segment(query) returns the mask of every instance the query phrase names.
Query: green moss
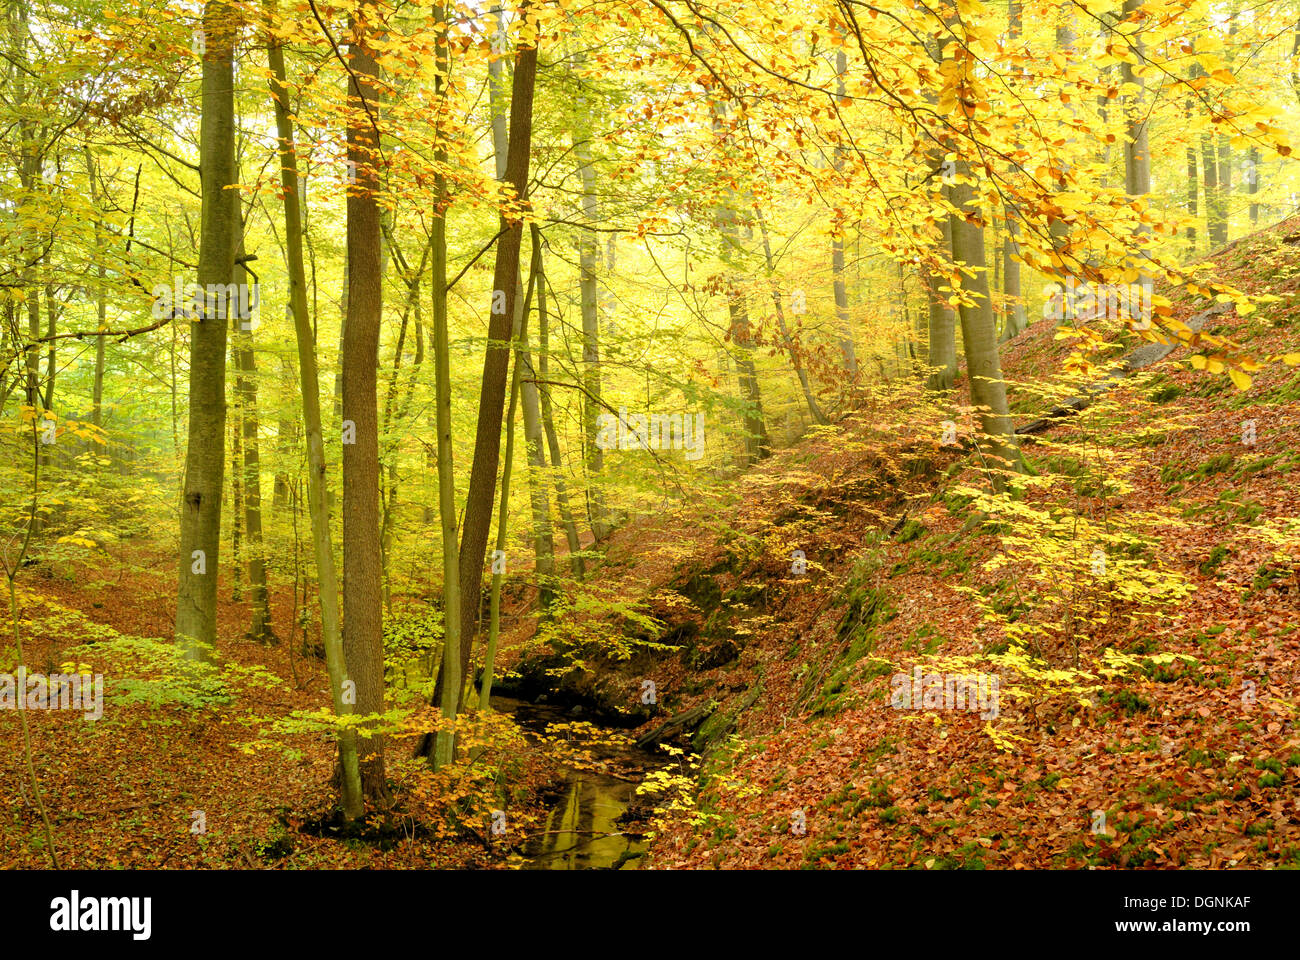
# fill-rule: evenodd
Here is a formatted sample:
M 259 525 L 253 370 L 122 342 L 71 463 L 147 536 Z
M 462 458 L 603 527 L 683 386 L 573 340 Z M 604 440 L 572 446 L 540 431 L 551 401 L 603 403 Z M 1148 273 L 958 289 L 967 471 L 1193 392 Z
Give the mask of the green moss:
M 1221 563 L 1226 559 L 1230 552 L 1226 546 L 1222 545 L 1216 545 L 1212 550 L 1206 560 L 1200 565 L 1199 569 L 1202 575 L 1207 576 L 1211 576 Z

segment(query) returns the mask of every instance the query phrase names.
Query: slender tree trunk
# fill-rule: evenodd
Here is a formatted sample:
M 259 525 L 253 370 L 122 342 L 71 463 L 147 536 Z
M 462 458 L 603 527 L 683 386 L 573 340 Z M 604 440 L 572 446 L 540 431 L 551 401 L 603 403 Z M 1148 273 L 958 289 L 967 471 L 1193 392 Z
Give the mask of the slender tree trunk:
M 107 294 L 104 287 L 106 269 L 102 256 L 102 225 L 99 214 L 98 177 L 92 151 L 87 147 L 85 153 L 92 205 L 96 212 L 94 231 L 95 249 L 101 253 L 96 262 L 97 284 L 96 301 L 97 331 L 103 331 L 106 327 Z M 96 340 L 96 352 L 92 393 L 92 422 L 97 429 L 103 429 L 103 392 L 105 365 L 105 342 L 108 338 L 100 335 Z
M 506 424 L 506 441 L 501 480 L 494 562 L 500 557 L 500 563 L 493 562 L 490 590 L 488 639 L 485 650 L 482 682 L 480 691 L 479 708 L 484 711 L 489 710 L 500 624 L 500 595 L 506 573 L 505 560 L 507 542 L 510 483 L 514 458 L 515 414 L 524 376 L 530 375 L 526 368 L 528 355 L 521 350 L 515 354 Z M 516 339 L 522 343 L 528 339 L 526 330 L 530 303 L 537 275 L 538 250 L 534 249 L 527 293 L 516 310 L 515 323 Z
M 554 539 L 550 522 L 549 491 L 547 485 L 546 454 L 542 436 L 537 379 L 529 354 L 527 304 L 514 324 L 519 343 L 514 369 L 518 387 L 512 384 L 511 409 L 516 405 L 516 391 L 522 391 L 526 453 L 530 468 L 529 476 L 534 540 L 535 567 L 541 608 L 549 608 L 553 596 L 554 558 Z M 498 179 L 504 181 L 508 174 L 509 143 L 503 62 L 495 58 L 489 65 L 489 88 L 496 173 Z M 529 302 L 540 261 L 538 238 L 534 235 L 529 284 Z M 493 575 L 493 603 L 499 605 L 500 575 Z M 512 448 L 514 423 L 508 420 L 508 450 Z M 513 466 L 508 453 L 501 486 L 506 487 L 505 476 Z M 507 502 L 503 493 L 499 524 L 504 523 Z M 504 35 L 505 25 L 500 7 L 497 12 L 499 29 Z M 495 651 L 495 612 L 489 649 Z M 499 532 L 497 549 L 503 549 L 504 538 Z M 517 310 L 522 302 L 517 288 L 516 297 Z
M 855 380 L 858 374 L 858 365 L 853 335 L 851 331 L 847 290 L 845 279 L 844 223 L 841 211 L 836 211 L 832 229 L 832 258 L 833 290 L 836 307 L 837 329 L 846 372 L 851 380 Z M 836 56 L 836 76 L 837 96 L 842 99 L 846 96 L 844 78 L 847 68 L 847 54 L 841 49 Z M 837 172 L 841 170 L 844 162 L 844 148 L 837 143 L 834 151 L 833 164 Z
M 1191 222 L 1187 226 L 1184 233 L 1187 243 L 1189 255 L 1195 255 L 1197 243 L 1197 234 L 1196 219 L 1198 215 L 1198 165 L 1196 147 L 1189 139 L 1185 152 L 1187 212 Z M 1194 116 L 1194 106 L 1192 98 L 1188 98 L 1185 107 L 1185 118 L 1190 124 Z
M 746 298 L 736 283 L 735 257 L 743 252 L 740 242 L 736 210 L 732 200 L 733 191 L 728 186 L 714 210 L 715 224 L 724 241 L 722 257 L 727 273 L 725 284 L 729 319 L 728 339 L 735 345 L 739 384 L 745 405 L 743 420 L 746 465 L 750 465 L 770 455 L 771 451 L 762 409 L 761 396 L 753 355 L 754 351 Z M 720 137 L 726 117 L 726 104 L 714 103 L 712 109 L 714 132 Z M 846 365 L 850 355 L 845 352 Z
M 444 649 L 444 664 L 434 689 L 433 702 L 442 705 L 444 717 L 455 717 L 469 671 L 472 642 L 482 601 L 482 582 L 500 455 L 500 435 L 505 404 L 523 222 L 503 215 L 497 245 L 488 336 L 481 387 L 476 437 L 459 552 L 459 658 L 451 663 L 453 648 L 450 634 Z M 506 180 L 520 201 L 526 201 L 531 144 L 533 100 L 537 61 L 537 47 L 521 45 L 517 52 L 512 88 L 507 173 Z M 451 759 L 452 742 L 439 733 L 434 764 L 440 766 Z M 450 522 L 454 535 L 454 488 L 443 496 L 453 498 L 451 510 L 443 513 L 444 536 Z M 442 478 L 442 433 L 440 425 L 440 483 L 447 482 Z M 449 604 L 446 616 L 449 625 L 456 609 Z M 427 738 L 421 745 L 422 752 L 429 747 Z
M 581 545 L 576 523 L 570 506 L 563 474 L 563 462 L 553 415 L 549 377 L 549 328 L 546 295 L 546 281 L 540 228 L 535 224 L 531 224 L 532 240 L 538 256 L 536 285 L 539 329 L 538 370 L 541 418 L 547 439 L 557 496 L 557 502 L 569 550 L 570 573 L 579 580 L 585 576 L 585 566 L 581 553 Z
M 301 230 L 296 229 L 303 221 L 299 207 L 299 178 L 282 48 L 272 33 L 268 41 L 268 59 L 272 77 L 270 82 L 277 128 L 286 232 L 286 261 L 299 362 L 299 378 L 308 461 L 307 496 L 316 561 L 321 613 L 321 630 L 334 714 L 343 717 L 352 713 L 355 700 L 347 686 L 346 668 L 339 619 L 337 578 L 325 492 L 326 465 L 320 406 L 320 390 L 314 336 L 308 305 Z M 343 815 L 352 821 L 365 814 L 355 734 L 346 729 L 339 736 L 339 775 Z
M 1126 191 L 1131 198 L 1144 198 L 1150 193 L 1151 183 L 1149 136 L 1144 103 L 1144 79 L 1132 63 L 1124 62 L 1121 66 L 1121 75 L 1124 83 L 1133 85 L 1137 90 L 1126 105 L 1126 134 L 1125 159 Z M 1125 0 L 1122 10 L 1126 19 L 1133 18 L 1135 23 L 1145 0 Z M 1149 269 L 1142 269 L 1139 281 L 1149 297 L 1154 285 L 1154 279 Z M 1144 47 L 1140 30 L 1131 35 L 1139 61 L 1144 61 Z M 1136 232 L 1139 237 L 1150 236 L 1150 225 L 1140 223 Z M 1140 246 L 1143 261 L 1151 259 L 1147 246 Z M 1150 320 L 1132 316 L 1131 320 Z
M 527 295 L 524 299 L 524 311 L 519 328 L 519 346 L 516 360 L 521 376 L 519 388 L 522 402 L 525 442 L 528 462 L 536 571 L 540 606 L 544 610 L 550 607 L 554 594 L 555 543 L 551 522 L 550 500 L 545 440 L 541 423 L 538 376 L 530 354 L 527 310 L 537 279 L 541 256 L 540 247 L 534 244 Z
M 243 552 L 242 535 L 243 501 L 240 462 L 242 454 L 240 433 L 242 418 L 237 399 L 232 416 L 228 417 L 230 429 L 230 484 L 232 505 L 231 522 L 232 553 L 231 560 L 232 583 L 231 596 L 233 602 L 240 603 L 243 599 Z
M 1218 184 L 1221 207 L 1222 235 L 1222 244 L 1228 243 L 1231 238 L 1231 215 L 1233 172 L 1233 162 L 1230 138 L 1220 133 L 1217 137 L 1218 163 Z
M 1055 29 L 1055 37 L 1058 49 L 1067 60 L 1073 60 L 1076 39 L 1072 4 L 1067 2 L 1060 5 L 1057 9 L 1057 17 Z M 1064 261 L 1068 255 L 1070 244 L 1070 228 L 1066 220 L 1061 216 L 1053 216 L 1049 223 L 1049 234 L 1057 257 Z M 1066 166 L 1066 161 L 1062 158 L 1058 160 L 1060 167 L 1056 181 L 1056 190 L 1060 193 L 1066 193 L 1069 189 Z M 1067 136 L 1067 143 L 1072 139 Z M 1074 111 L 1070 108 L 1072 116 Z M 956 237 L 954 232 L 954 244 Z
M 752 464 L 771 455 L 771 449 L 764 417 L 760 391 L 753 354 L 754 350 L 751 336 L 747 305 L 744 295 L 733 287 L 729 293 L 728 307 L 731 337 L 740 349 L 736 357 L 739 381 L 745 403 L 744 423 L 746 456 L 746 464 Z
M 523 226 L 522 220 L 512 220 L 502 215 L 494 269 L 493 304 L 504 308 L 490 315 L 487 350 L 485 354 L 474 455 L 471 467 L 460 549 L 461 638 L 473 637 L 481 603 L 483 572 L 500 456 L 500 437 L 508 371 Z M 517 55 L 512 88 L 507 182 L 522 201 L 527 199 L 537 47 L 521 46 Z M 468 676 L 470 643 L 462 643 L 459 684 Z
M 1204 132 L 1201 137 L 1202 171 L 1207 221 L 1207 231 L 1211 252 L 1226 244 L 1226 226 L 1224 219 L 1218 180 L 1218 166 L 1213 135 Z
M 236 392 L 242 429 L 241 436 L 245 546 L 252 609 L 248 637 L 259 643 L 272 644 L 276 642 L 271 620 L 262 527 L 260 441 L 260 422 L 258 414 L 258 378 L 251 317 L 235 317 Z M 247 272 L 240 263 L 235 270 L 236 283 L 246 283 Z
M 27 386 L 26 390 L 27 404 L 35 410 L 41 409 L 43 398 L 41 387 L 39 341 L 41 336 L 40 313 L 41 287 L 33 281 L 27 289 L 28 330 L 30 345 L 26 352 Z
M 1028 327 L 1027 311 L 1022 292 L 1019 236 L 1018 211 L 1013 205 L 1008 211 L 1006 220 L 1007 232 L 1003 247 L 1003 291 L 1005 300 L 1004 315 L 1003 342 L 1013 338 Z M 1022 29 L 1022 0 L 1009 0 L 1008 15 L 1008 47 L 1020 40 Z
M 807 406 L 814 423 L 824 424 L 828 421 L 813 393 L 808 376 L 801 359 L 798 345 L 793 341 L 786 323 L 781 292 L 774 279 L 775 267 L 772 255 L 770 240 L 765 220 L 760 209 L 755 205 L 755 215 L 760 227 L 767 271 L 777 324 L 797 377 Z M 843 284 L 841 262 L 841 274 L 837 282 Z
M 582 229 L 579 243 L 580 293 L 582 332 L 582 367 L 584 444 L 586 464 L 586 498 L 589 523 L 596 542 L 604 541 L 610 531 L 604 499 L 600 486 L 603 469 L 603 452 L 597 443 L 597 425 L 601 410 L 600 328 L 598 306 L 597 264 L 598 250 L 595 237 L 590 231 L 597 219 L 594 169 L 591 158 L 590 124 L 580 120 L 575 134 L 574 151 L 578 161 L 583 193 L 581 203 L 583 219 L 588 229 Z
M 290 471 L 288 464 L 297 462 L 297 446 L 300 427 L 298 422 L 284 410 L 279 417 L 275 447 L 277 459 L 277 467 L 274 480 L 272 510 L 275 517 L 282 517 L 285 511 L 292 508 L 290 493 Z M 295 373 L 289 358 L 281 356 L 281 371 L 286 380 L 294 379 Z
M 1259 191 L 1259 185 L 1261 177 L 1260 164 L 1260 154 L 1257 146 L 1252 145 L 1249 150 L 1248 161 L 1247 187 L 1251 200 L 1249 211 L 1250 221 L 1253 229 L 1258 226 L 1259 214 L 1259 205 L 1256 198 Z
M 53 411 L 57 368 L 57 341 L 53 339 L 57 332 L 57 325 L 60 312 L 52 283 L 45 286 L 46 334 L 49 339 L 47 350 L 44 408 Z
M 227 321 L 224 305 L 204 302 L 199 317 L 190 327 L 191 341 L 188 437 L 182 500 L 176 635 L 186 659 L 206 659 L 215 647 L 220 538 L 226 412 L 225 385 Z M 237 13 L 225 0 L 208 0 L 204 7 L 203 22 L 206 50 L 202 63 L 200 153 L 202 220 L 197 283 L 203 291 L 232 283 L 240 226 L 239 193 L 230 187 L 236 182 L 233 53 Z

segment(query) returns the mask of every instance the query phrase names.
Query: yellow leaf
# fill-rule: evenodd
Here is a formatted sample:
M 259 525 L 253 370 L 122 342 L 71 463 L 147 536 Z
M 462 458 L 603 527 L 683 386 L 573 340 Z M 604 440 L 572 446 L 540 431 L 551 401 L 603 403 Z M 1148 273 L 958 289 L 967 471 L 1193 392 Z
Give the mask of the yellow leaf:
M 1246 373 L 1235 368 L 1229 370 L 1229 375 L 1235 385 L 1242 391 L 1249 389 L 1252 383 L 1251 377 Z

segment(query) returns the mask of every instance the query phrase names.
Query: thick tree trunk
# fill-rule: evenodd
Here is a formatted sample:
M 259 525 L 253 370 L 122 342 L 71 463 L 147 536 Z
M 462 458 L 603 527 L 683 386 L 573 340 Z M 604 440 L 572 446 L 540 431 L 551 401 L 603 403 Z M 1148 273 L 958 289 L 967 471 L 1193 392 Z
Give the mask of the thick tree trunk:
M 349 679 L 355 683 L 357 712 L 364 715 L 381 714 L 384 708 L 384 664 L 383 660 L 377 385 L 378 347 L 382 315 L 381 220 L 378 200 L 381 147 L 375 127 L 380 110 L 375 81 L 380 73 L 370 41 L 377 10 L 374 0 L 359 6 L 353 25 L 354 40 L 349 49 L 349 117 L 347 135 L 349 170 L 355 170 L 355 183 L 348 193 L 346 211 L 348 298 L 342 352 L 343 484 L 343 648 Z M 387 795 L 382 736 L 369 734 L 363 726 L 359 738 L 363 792 L 368 800 L 380 800 Z
M 206 659 L 215 647 L 226 411 L 225 384 L 227 329 L 225 304 L 202 303 L 199 318 L 190 325 L 191 342 L 188 440 L 182 496 L 178 596 L 175 632 L 186 659 Z M 229 188 L 236 182 L 234 122 L 233 48 L 235 36 L 235 10 L 223 0 L 207 0 L 202 18 L 206 49 L 202 65 L 200 151 L 202 219 L 197 283 L 204 290 L 232 283 L 240 227 L 239 192 Z
M 966 214 L 952 217 L 952 244 L 954 261 L 968 269 L 962 271 L 962 288 L 964 299 L 974 301 L 960 306 L 959 311 L 972 405 L 981 408 L 982 440 L 980 446 L 988 454 L 994 483 L 1000 488 L 1002 481 L 997 469 L 1021 470 L 1022 463 L 1008 409 L 1005 384 L 1002 378 L 989 281 L 985 261 L 983 227 L 972 221 L 980 216 L 975 188 L 968 183 L 960 183 L 952 188 L 953 205 Z M 959 176 L 967 174 L 963 162 L 958 165 Z
M 957 372 L 955 337 L 956 317 L 947 297 L 938 289 L 945 281 L 944 275 L 923 267 L 922 283 L 925 290 L 928 308 L 928 350 L 927 365 L 930 369 L 927 386 L 930 391 L 947 393 L 952 390 Z M 952 249 L 952 221 L 946 217 L 941 222 L 941 244 L 943 253 L 950 257 Z
M 754 349 L 751 336 L 747 305 L 744 296 L 733 288 L 730 292 L 728 306 L 732 341 L 741 348 L 736 358 L 739 381 L 745 405 L 744 421 L 746 461 L 750 465 L 771 455 L 771 447 L 767 433 L 755 363 L 753 357 Z

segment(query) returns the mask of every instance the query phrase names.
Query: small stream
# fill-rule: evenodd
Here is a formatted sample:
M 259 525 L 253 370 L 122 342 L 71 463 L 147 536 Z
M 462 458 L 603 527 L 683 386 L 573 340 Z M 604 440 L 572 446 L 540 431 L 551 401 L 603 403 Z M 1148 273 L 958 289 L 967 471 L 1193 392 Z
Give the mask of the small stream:
M 628 857 L 645 849 L 639 839 L 625 835 L 617 821 L 633 803 L 639 775 L 657 763 L 650 755 L 633 747 L 600 747 L 592 750 L 597 757 L 628 773 L 627 778 L 565 765 L 561 767 L 564 784 L 561 795 L 524 848 L 525 869 L 636 869 L 640 858 Z M 491 698 L 494 711 L 512 714 L 517 722 L 527 730 L 542 733 L 549 724 L 573 720 L 561 708 L 495 695 Z

